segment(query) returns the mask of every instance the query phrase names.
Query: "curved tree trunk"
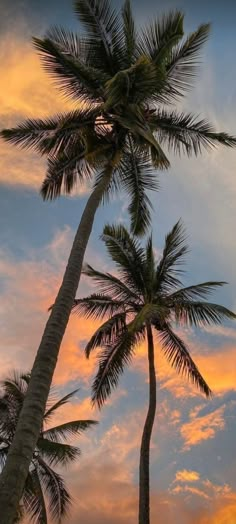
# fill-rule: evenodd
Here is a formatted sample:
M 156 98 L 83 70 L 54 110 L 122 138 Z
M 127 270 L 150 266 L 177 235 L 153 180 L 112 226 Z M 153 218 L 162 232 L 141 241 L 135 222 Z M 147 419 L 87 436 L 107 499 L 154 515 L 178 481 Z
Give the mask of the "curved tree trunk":
M 139 524 L 150 524 L 150 492 L 149 479 L 150 445 L 151 436 L 156 412 L 156 380 L 154 356 L 154 346 L 151 326 L 147 325 L 148 350 L 149 372 L 149 406 L 142 437 L 140 456 L 139 479 Z
M 43 335 L 31 373 L 31 378 L 12 444 L 7 459 L 6 464 L 0 477 L 0 524 L 13 524 L 23 491 L 31 460 L 41 428 L 47 399 L 63 336 L 65 332 L 77 290 L 80 278 L 84 256 L 98 206 L 109 183 L 112 170 L 109 168 L 90 196 L 85 208 L 75 237 L 62 283 L 44 331 Z

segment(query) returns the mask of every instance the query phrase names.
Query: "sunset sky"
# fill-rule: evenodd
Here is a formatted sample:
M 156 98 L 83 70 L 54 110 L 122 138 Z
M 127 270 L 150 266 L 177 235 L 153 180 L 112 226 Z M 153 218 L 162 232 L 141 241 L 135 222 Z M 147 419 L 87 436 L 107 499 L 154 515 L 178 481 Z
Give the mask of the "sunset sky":
M 151 449 L 152 524 L 236 524 L 235 442 L 236 438 L 236 331 L 233 322 L 199 331 L 183 328 L 181 334 L 192 350 L 192 355 L 214 393 L 213 399 L 208 401 L 183 379 L 176 376 L 164 359 L 156 343 L 156 363 L 158 382 L 158 408 Z M 84 187 L 75 196 L 44 203 L 38 192 L 45 173 L 45 163 L 39 156 L 0 142 L 0 339 L 1 379 L 13 368 L 26 371 L 30 370 L 48 314 L 47 309 L 53 301 L 61 280 L 75 231 L 89 191 Z M 100 421 L 99 425 L 80 439 L 82 458 L 64 474 L 75 501 L 68 521 L 72 524 L 137 524 L 137 504 L 138 458 L 141 433 L 146 411 L 148 393 L 146 351 L 145 344 L 138 349 L 132 367 L 125 372 L 119 386 L 101 412 L 93 411 L 90 404 L 90 385 L 96 366 L 96 359 L 86 360 L 82 349 L 97 324 L 93 321 L 72 316 L 64 340 L 54 380 L 60 395 L 79 387 L 80 391 L 73 403 L 59 411 L 57 421 L 89 417 Z M 215 300 L 236 311 L 236 245 L 235 236 L 236 214 L 236 151 L 220 147 L 195 159 L 171 157 L 172 169 L 159 175 L 161 190 L 153 196 L 153 238 L 157 252 L 161 253 L 165 235 L 181 216 L 185 225 L 191 250 L 187 260 L 185 283 L 196 283 L 206 280 L 226 280 L 229 284 L 213 296 Z M 46 117 L 73 107 L 58 92 L 42 69 L 38 58 L 31 44 L 31 36 L 41 36 L 53 24 L 80 31 L 70 0 L 0 0 L 1 9 L 0 32 L 0 128 L 12 126 L 26 118 Z M 133 0 L 133 8 L 139 25 L 173 7 L 185 11 L 185 32 L 193 31 L 201 22 L 212 22 L 211 36 L 202 53 L 202 64 L 195 87 L 179 107 L 208 118 L 218 130 L 236 134 L 236 30 L 236 1 L 156 0 Z M 99 239 L 105 222 L 122 222 L 128 226 L 127 197 L 123 195 L 100 209 L 86 255 L 86 260 L 99 269 L 112 270 L 112 266 Z M 90 291 L 89 282 L 84 277 L 78 294 L 86 294 Z M 119 7 L 122 2 L 114 0 Z

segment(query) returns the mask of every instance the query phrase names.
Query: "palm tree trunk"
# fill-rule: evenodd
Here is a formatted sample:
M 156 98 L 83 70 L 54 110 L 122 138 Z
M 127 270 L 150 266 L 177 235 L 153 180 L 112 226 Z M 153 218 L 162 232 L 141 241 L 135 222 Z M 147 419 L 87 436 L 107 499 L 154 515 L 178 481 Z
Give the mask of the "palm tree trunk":
M 63 280 L 49 318 L 46 325 L 31 373 L 31 378 L 12 444 L 7 459 L 6 464 L 0 477 L 0 524 L 13 524 L 23 491 L 33 453 L 41 430 L 43 417 L 51 383 L 56 365 L 59 351 L 63 336 L 65 332 L 78 286 L 80 278 L 84 256 L 98 206 L 109 183 L 112 170 L 108 167 L 103 177 L 90 196 L 85 208 L 75 237 Z
M 150 524 L 150 495 L 149 474 L 150 452 L 150 445 L 152 430 L 154 422 L 156 410 L 156 380 L 154 356 L 154 348 L 152 330 L 150 324 L 147 327 L 148 351 L 149 373 L 149 406 L 143 432 L 141 445 L 140 456 L 139 479 L 139 524 Z

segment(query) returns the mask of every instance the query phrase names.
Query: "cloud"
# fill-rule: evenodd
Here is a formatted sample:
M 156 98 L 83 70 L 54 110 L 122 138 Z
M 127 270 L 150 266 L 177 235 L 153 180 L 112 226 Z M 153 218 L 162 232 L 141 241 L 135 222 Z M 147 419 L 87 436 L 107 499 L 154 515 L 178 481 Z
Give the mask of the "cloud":
M 175 482 L 186 482 L 184 481 L 190 482 L 194 482 L 198 480 L 199 480 L 200 476 L 198 472 L 197 471 L 187 470 L 179 470 L 181 471 L 177 471 L 175 477 Z
M 184 450 L 188 450 L 192 447 L 206 440 L 214 438 L 216 432 L 225 429 L 225 424 L 224 415 L 225 405 L 208 414 L 203 416 L 197 416 L 195 412 L 190 421 L 182 425 L 180 432 L 184 442 Z
M 74 106 L 66 100 L 52 84 L 52 80 L 44 71 L 37 54 L 29 40 L 26 42 L 18 33 L 14 34 L 10 33 L 2 38 L 0 44 L 0 75 L 1 79 L 0 92 L 0 128 L 14 127 L 26 119 L 46 118 L 54 114 L 68 111 Z M 45 175 L 46 163 L 39 155 L 30 151 L 20 150 L 16 147 L 4 142 L 1 138 L 0 145 L 1 168 L 0 173 L 0 183 L 12 186 L 21 186 L 39 190 Z M 77 187 L 73 195 L 85 194 L 89 191 L 86 184 Z
M 196 495 L 205 499 L 208 500 L 210 499 L 209 495 L 207 494 L 202 490 L 196 487 L 186 485 L 182 486 L 179 485 L 174 488 L 173 487 L 172 493 L 175 494 L 185 493 L 189 493 L 193 495 Z
M 234 494 L 228 484 L 216 484 L 209 480 L 202 478 L 198 472 L 194 471 L 181 470 L 177 472 L 173 483 L 174 487 L 170 486 L 169 493 L 173 495 L 182 495 L 187 503 L 191 504 L 191 500 L 197 501 L 195 497 L 208 501 L 207 507 L 210 513 L 214 515 L 215 509 L 219 504 L 224 506 L 228 504 L 228 500 L 234 499 Z M 200 517 L 199 523 L 205 522 L 205 516 L 202 521 Z M 212 522 L 209 517 L 211 516 L 208 514 L 208 522 Z M 178 481 L 180 484 L 175 485 Z
M 44 71 L 36 51 L 29 40 L 25 41 L 19 34 L 12 35 L 12 33 L 4 35 L 0 45 L 1 62 L 0 67 L 1 80 L 0 95 L 0 111 L 2 119 L 10 124 L 14 121 L 24 118 L 44 118 L 53 112 L 66 110 L 71 106 L 58 92 L 52 85 L 51 79 Z
M 1 282 L 0 295 L 1 299 L 0 304 L 0 340 L 1 376 L 5 375 L 13 366 L 20 369 L 27 364 L 27 369 L 31 368 L 48 316 L 47 308 L 53 303 L 61 281 L 65 267 L 65 254 L 69 253 L 74 235 L 69 227 L 65 227 L 62 231 L 57 232 L 51 242 L 42 248 L 29 250 L 24 259 L 18 260 L 9 252 L 2 250 L 0 254 L 0 272 Z M 87 360 L 83 352 L 84 343 L 96 328 L 97 323 L 88 319 L 81 320 L 78 316 L 72 315 L 64 338 L 54 379 L 55 383 L 61 385 L 68 381 L 75 380 L 80 384 L 87 383 L 94 371 L 95 359 Z M 87 285 L 84 281 L 79 289 L 88 291 Z

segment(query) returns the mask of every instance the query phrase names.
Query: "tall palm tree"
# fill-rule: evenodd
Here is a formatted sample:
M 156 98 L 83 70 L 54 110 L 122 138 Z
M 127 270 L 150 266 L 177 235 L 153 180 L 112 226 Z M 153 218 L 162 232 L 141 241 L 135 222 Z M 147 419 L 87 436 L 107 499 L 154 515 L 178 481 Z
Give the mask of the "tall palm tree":
M 211 292 L 225 282 L 207 282 L 182 288 L 180 266 L 187 252 L 184 233 L 182 225 L 179 221 L 166 237 L 162 256 L 158 263 L 155 259 L 151 236 L 148 240 L 145 248 L 122 226 L 105 226 L 103 238 L 112 261 L 115 262 L 118 276 L 110 273 L 103 273 L 88 265 L 83 272 L 98 284 L 98 292 L 75 301 L 76 310 L 87 317 L 100 318 L 108 317 L 96 331 L 87 344 L 85 350 L 87 358 L 94 349 L 99 348 L 99 367 L 92 386 L 92 399 L 100 408 L 116 386 L 126 366 L 131 363 L 137 345 L 147 339 L 147 347 L 149 370 L 149 405 L 144 427 L 141 444 L 139 476 L 139 524 L 149 524 L 149 463 L 150 443 L 156 408 L 156 386 L 154 333 L 159 341 L 158 350 L 160 346 L 171 365 L 180 373 L 188 377 L 207 398 L 211 395 L 211 391 L 192 358 L 185 343 L 173 329 L 173 324 L 196 326 L 219 323 L 225 319 L 236 318 L 236 315 L 224 307 L 204 300 Z
M 87 183 L 93 178 L 92 190 L 84 210 L 74 241 L 64 276 L 41 341 L 31 375 L 31 380 L 11 450 L 0 480 L 0 506 L 5 508 L 4 516 L 0 516 L 0 524 L 11 524 L 19 501 L 29 466 L 30 459 L 39 435 L 45 405 L 57 360 L 61 342 L 66 328 L 80 278 L 84 255 L 97 209 L 103 199 L 116 190 L 124 189 L 130 196 L 129 210 L 131 217 L 132 233 L 143 234 L 150 223 L 150 202 L 146 191 L 158 189 L 156 169 L 167 169 L 169 164 L 163 145 L 177 153 L 198 155 L 203 148 L 209 148 L 217 144 L 235 147 L 236 139 L 224 132 L 215 132 L 211 124 L 190 114 L 179 113 L 167 107 L 190 89 L 198 67 L 200 49 L 208 37 L 209 24 L 200 25 L 197 30 L 183 39 L 183 14 L 178 11 L 172 12 L 138 32 L 135 25 L 129 0 L 125 1 L 122 11 L 117 13 L 107 0 L 75 0 L 75 13 L 85 31 L 80 37 L 59 27 L 52 28 L 43 39 L 34 38 L 34 44 L 42 59 L 44 66 L 64 94 L 77 102 L 77 109 L 66 114 L 59 115 L 46 119 L 28 120 L 15 128 L 2 131 L 1 135 L 6 140 L 27 149 L 33 149 L 48 157 L 48 170 L 41 189 L 43 199 L 54 199 L 62 193 L 69 194 L 77 183 Z
M 43 423 L 30 465 L 16 522 L 20 522 L 24 514 L 30 516 L 36 524 L 47 524 L 50 518 L 58 522 L 67 515 L 71 502 L 71 498 L 62 476 L 55 471 L 54 466 L 66 466 L 77 459 L 80 455 L 80 449 L 67 443 L 68 438 L 74 435 L 79 435 L 97 422 L 90 420 L 79 420 L 68 422 L 52 427 L 47 426 L 59 408 L 67 403 L 79 390 L 75 390 L 58 400 L 53 390 L 49 396 L 43 419 Z M 0 413 L 0 471 L 4 466 L 15 433 L 17 424 L 28 387 L 30 374 L 14 373 L 1 382 Z

